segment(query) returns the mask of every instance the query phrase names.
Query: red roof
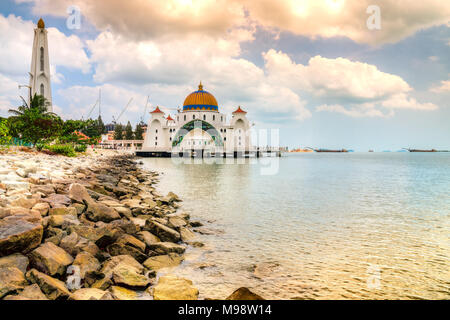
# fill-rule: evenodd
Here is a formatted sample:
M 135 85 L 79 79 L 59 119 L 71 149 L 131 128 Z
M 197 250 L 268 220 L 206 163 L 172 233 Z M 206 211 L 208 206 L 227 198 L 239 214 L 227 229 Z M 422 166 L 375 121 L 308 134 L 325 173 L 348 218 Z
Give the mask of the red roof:
M 159 109 L 159 106 L 157 106 L 155 110 L 151 112 L 151 114 L 160 113 L 165 113 L 163 112 Z
M 242 113 L 246 114 L 248 112 L 243 111 L 240 106 L 239 106 L 237 110 L 233 112 L 233 114 L 238 113 Z
M 172 117 L 170 115 L 165 119 L 169 121 L 174 121 L 174 119 L 172 119 Z
M 82 139 L 80 140 L 87 140 L 90 138 L 81 132 L 77 131 L 73 132 Z

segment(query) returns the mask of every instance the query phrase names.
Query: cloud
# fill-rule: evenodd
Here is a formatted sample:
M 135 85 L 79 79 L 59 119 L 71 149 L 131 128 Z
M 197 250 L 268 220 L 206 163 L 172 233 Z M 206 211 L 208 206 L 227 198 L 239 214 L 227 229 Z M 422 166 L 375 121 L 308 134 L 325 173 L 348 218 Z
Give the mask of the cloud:
M 384 113 L 381 111 L 376 109 L 373 104 L 366 104 L 354 107 L 348 109 L 340 105 L 325 105 L 327 104 L 316 107 L 316 112 L 324 112 L 322 111 L 340 113 L 350 117 L 358 118 L 365 117 L 389 117 L 393 116 L 393 111 L 389 111 L 388 113 Z
M 19 103 L 20 103 L 20 99 L 18 93 L 18 83 L 15 81 L 1 74 L 0 75 L 0 116 L 8 116 L 8 110 L 11 109 L 16 108 Z
M 414 90 L 401 77 L 380 71 L 376 66 L 360 62 L 356 62 L 343 58 L 330 59 L 319 56 L 311 58 L 307 65 L 297 64 L 285 53 L 271 49 L 263 55 L 265 62 L 266 73 L 271 82 L 286 86 L 297 92 L 307 92 L 318 100 L 327 101 L 322 105 L 318 106 L 315 111 L 339 112 L 353 117 L 374 116 L 384 117 L 393 115 L 391 111 L 395 109 L 436 110 L 437 106 L 430 103 L 421 103 L 407 95 Z M 387 113 L 379 108 L 389 109 Z M 330 105 L 329 101 L 334 101 Z
M 21 18 L 10 14 L 7 18 L 0 14 L 0 39 L 2 39 L 2 50 L 0 50 L 0 73 L 12 76 L 25 76 L 30 70 L 31 58 L 35 24 L 30 21 L 25 21 Z M 89 58 L 84 50 L 84 46 L 81 40 L 75 35 L 67 36 L 54 28 L 48 28 L 49 38 L 49 49 L 50 61 L 53 67 L 65 67 L 74 70 L 80 70 L 85 73 L 89 72 L 90 68 Z
M 292 0 L 281 1 L 263 0 L 258 1 L 246 0 L 243 2 L 248 10 L 250 17 L 263 26 L 291 32 L 298 35 L 306 36 L 311 38 L 320 37 L 328 38 L 333 37 L 347 37 L 357 42 L 362 43 L 374 44 L 393 43 L 412 35 L 418 31 L 433 26 L 447 24 L 450 13 L 450 1 L 432 0 L 425 2 L 421 2 L 414 0 L 405 0 L 401 1 L 381 0 L 376 1 L 370 0 L 349 1 L 343 0 L 308 0 L 304 1 Z M 381 8 L 381 30 L 368 30 L 366 22 L 369 17 L 366 11 L 369 6 L 376 4 Z
M 450 92 L 450 80 L 446 80 L 448 81 L 441 81 L 440 85 L 435 87 L 431 88 L 431 92 L 440 93 Z
M 142 40 L 163 36 L 195 33 L 219 36 L 236 27 L 246 25 L 251 21 L 266 29 L 277 31 L 285 31 L 312 38 L 347 37 L 359 43 L 379 44 L 396 42 L 409 36 L 420 30 L 434 26 L 447 24 L 450 13 L 450 2 L 439 0 L 420 1 L 414 0 L 404 0 L 400 1 L 382 0 L 375 1 L 381 10 L 381 30 L 368 30 L 366 22 L 369 17 L 366 11 L 369 6 L 374 4 L 373 0 L 348 1 L 344 0 L 287 0 L 283 1 L 263 0 L 256 1 L 252 0 L 132 0 L 125 1 L 119 0 L 16 0 L 16 2 L 34 2 L 34 14 L 51 14 L 65 17 L 67 8 L 71 5 L 79 6 L 83 15 L 101 31 L 110 30 L 125 37 Z
M 312 115 L 305 107 L 305 102 L 289 88 L 269 82 L 263 69 L 248 60 L 240 58 L 242 43 L 253 39 L 254 29 L 240 28 L 229 32 L 222 38 L 217 38 L 206 35 L 188 35 L 183 38 L 173 37 L 167 37 L 144 41 L 131 40 L 107 31 L 101 33 L 96 39 L 87 42 L 91 56 L 92 61 L 96 66 L 94 80 L 100 83 L 105 82 L 130 86 L 148 86 L 159 93 L 161 87 L 171 88 L 172 93 L 179 99 L 175 101 L 162 95 L 162 101 L 170 101 L 179 106 L 190 92 L 194 91 L 199 81 L 203 80 L 206 88 L 217 96 L 221 110 L 234 111 L 238 104 L 248 107 L 251 111 L 260 111 L 283 114 L 292 114 L 295 119 L 306 119 Z

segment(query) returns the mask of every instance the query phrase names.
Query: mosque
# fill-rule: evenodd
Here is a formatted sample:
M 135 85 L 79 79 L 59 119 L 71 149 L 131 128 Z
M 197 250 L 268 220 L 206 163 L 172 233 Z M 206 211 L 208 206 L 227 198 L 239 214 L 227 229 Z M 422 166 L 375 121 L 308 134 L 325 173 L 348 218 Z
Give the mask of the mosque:
M 146 135 L 142 150 L 137 152 L 138 156 L 157 157 L 167 157 L 175 154 L 199 157 L 213 157 L 226 156 L 242 157 L 249 156 L 253 151 L 250 132 L 251 125 L 247 117 L 247 113 L 239 107 L 233 112 L 229 123 L 226 115 L 219 112 L 219 108 L 216 98 L 210 93 L 204 90 L 201 82 L 197 90 L 191 93 L 184 101 L 183 108 L 175 116 L 167 115 L 157 107 L 151 113 Z

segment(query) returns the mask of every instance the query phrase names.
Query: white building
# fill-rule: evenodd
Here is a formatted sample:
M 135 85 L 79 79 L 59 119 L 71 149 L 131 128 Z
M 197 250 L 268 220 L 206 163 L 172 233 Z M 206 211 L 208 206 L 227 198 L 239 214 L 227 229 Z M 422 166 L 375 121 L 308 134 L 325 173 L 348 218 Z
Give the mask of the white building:
M 45 24 L 41 17 L 38 23 L 37 27 L 34 31 L 34 36 L 30 77 L 30 92 L 33 97 L 35 94 L 44 96 L 47 100 L 49 102 L 48 111 L 53 112 L 52 103 L 52 96 L 51 87 L 50 70 L 49 55 L 47 31 L 45 28 Z
M 218 104 L 214 96 L 205 90 L 200 82 L 198 90 L 190 94 L 184 101 L 183 110 L 173 117 L 165 115 L 158 107 L 152 112 L 142 150 L 139 154 L 145 156 L 165 156 L 175 153 L 194 153 L 204 155 L 226 154 L 243 155 L 253 151 L 250 134 L 251 126 L 246 116 L 248 114 L 239 107 L 233 113 L 229 123 L 226 115 L 219 112 Z

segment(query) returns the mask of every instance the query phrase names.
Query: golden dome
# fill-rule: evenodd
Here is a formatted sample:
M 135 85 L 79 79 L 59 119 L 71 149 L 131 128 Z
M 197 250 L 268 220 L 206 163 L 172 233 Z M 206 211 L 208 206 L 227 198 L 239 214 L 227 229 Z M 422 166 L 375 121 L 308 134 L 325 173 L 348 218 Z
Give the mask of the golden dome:
M 44 29 L 45 28 L 45 24 L 43 19 L 41 17 L 37 24 L 37 27 L 41 29 Z
M 213 95 L 208 92 L 203 90 L 203 86 L 201 82 L 200 82 L 198 90 L 190 94 L 185 100 L 183 106 L 183 111 L 203 110 L 214 111 L 218 111 L 218 105 L 217 101 Z

